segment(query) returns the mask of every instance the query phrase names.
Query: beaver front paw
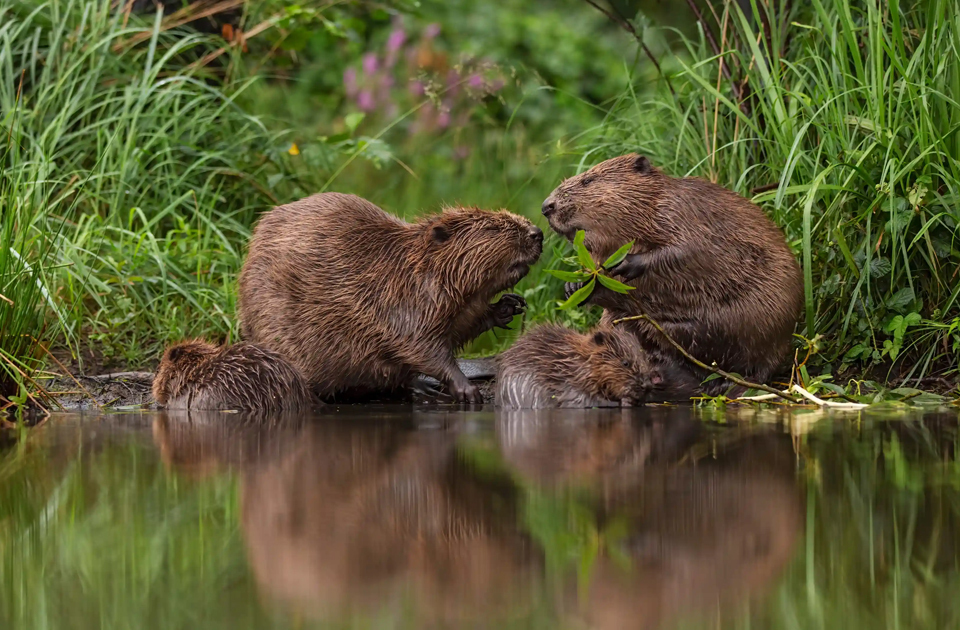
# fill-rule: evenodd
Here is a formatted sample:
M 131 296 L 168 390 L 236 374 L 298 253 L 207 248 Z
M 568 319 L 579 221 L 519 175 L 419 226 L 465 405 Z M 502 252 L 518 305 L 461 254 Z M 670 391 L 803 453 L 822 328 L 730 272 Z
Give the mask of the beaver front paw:
M 506 328 L 512 321 L 515 316 L 523 314 L 527 305 L 523 297 L 516 294 L 504 294 L 491 308 L 492 320 L 494 327 Z
M 463 404 L 483 404 L 483 398 L 481 392 L 477 386 L 468 382 L 463 384 L 459 383 L 451 383 L 449 387 L 450 393 L 456 402 Z
M 627 281 L 635 279 L 641 276 L 647 268 L 646 259 L 645 254 L 633 254 L 627 256 L 619 263 L 610 267 L 607 271 L 613 276 L 618 276 Z

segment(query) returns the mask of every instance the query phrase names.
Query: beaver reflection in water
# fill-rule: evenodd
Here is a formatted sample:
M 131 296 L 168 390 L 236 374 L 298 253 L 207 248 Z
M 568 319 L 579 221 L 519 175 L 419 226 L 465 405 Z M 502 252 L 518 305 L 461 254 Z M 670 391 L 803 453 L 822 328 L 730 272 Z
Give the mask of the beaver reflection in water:
M 218 421 L 229 427 L 222 455 L 240 466 L 241 528 L 252 573 L 262 593 L 274 603 L 322 621 L 378 618 L 411 622 L 411 627 L 492 626 L 533 614 L 563 626 L 582 616 L 595 628 L 658 627 L 692 613 L 712 613 L 720 605 L 734 606 L 773 587 L 793 553 L 802 521 L 788 436 L 735 452 L 711 451 L 716 458 L 690 465 L 676 463 L 692 437 L 689 424 L 671 437 L 680 415 L 671 409 L 654 423 L 638 422 L 623 409 L 550 411 L 548 420 L 531 431 L 529 422 L 544 419 L 544 412 L 511 412 L 512 421 L 494 428 L 506 468 L 472 465 L 467 448 L 491 448 L 486 441 L 467 442 L 454 421 L 447 429 L 411 430 L 410 415 L 339 422 L 333 416 L 316 420 L 295 431 L 280 427 L 235 431 L 233 419 Z M 548 575 L 542 526 L 565 500 L 571 496 L 598 532 L 617 520 L 624 535 L 610 538 L 632 567 L 626 571 L 602 548 L 587 580 L 579 589 L 575 566 L 554 567 L 559 573 Z M 193 457 L 209 458 L 218 452 L 209 438 L 217 419 L 201 423 L 159 425 L 157 435 L 172 461 L 189 469 Z M 555 459 L 580 442 L 596 446 L 557 468 Z M 437 413 L 413 414 L 431 425 L 438 425 Z M 551 584 L 557 599 L 543 599 L 544 584 Z M 579 490 L 574 494 L 553 486 L 570 482 Z
M 778 227 L 756 205 L 727 189 L 699 178 L 673 178 L 654 168 L 646 157 L 630 154 L 605 161 L 559 185 L 543 203 L 542 210 L 554 231 L 572 240 L 578 230 L 585 230 L 585 245 L 597 261 L 603 261 L 626 242 L 634 241 L 630 256 L 609 271 L 636 288 L 624 295 L 598 285 L 588 301 L 606 309 L 601 321 L 607 323 L 627 316 L 648 315 L 693 356 L 754 381 L 767 382 L 788 358 L 792 336 L 802 305 L 802 280 L 799 265 Z M 691 367 L 648 321 L 636 320 L 622 323 L 640 338 L 647 349 L 662 356 L 666 362 L 690 373 L 692 377 L 676 384 L 664 382 L 681 399 L 697 394 L 707 373 Z M 710 393 L 718 393 L 730 385 L 718 378 L 703 386 Z
M 197 339 L 176 344 L 166 349 L 153 382 L 152 391 L 157 403 L 169 409 L 215 410 L 220 409 L 249 409 L 266 410 L 309 408 L 314 401 L 306 382 L 295 367 L 278 354 L 256 344 L 240 343 L 230 346 L 218 346 L 203 340 Z
M 322 398 L 373 391 L 395 391 L 407 386 L 421 373 L 441 381 L 458 402 L 483 403 L 480 391 L 459 369 L 453 353 L 460 347 L 493 327 L 505 327 L 526 305 L 521 296 L 508 294 L 492 305 L 490 299 L 517 283 L 541 255 L 543 232 L 526 219 L 505 211 L 494 212 L 472 208 L 454 208 L 408 223 L 357 196 L 325 192 L 271 210 L 258 221 L 239 280 L 239 314 L 244 338 L 266 345 L 295 364 Z

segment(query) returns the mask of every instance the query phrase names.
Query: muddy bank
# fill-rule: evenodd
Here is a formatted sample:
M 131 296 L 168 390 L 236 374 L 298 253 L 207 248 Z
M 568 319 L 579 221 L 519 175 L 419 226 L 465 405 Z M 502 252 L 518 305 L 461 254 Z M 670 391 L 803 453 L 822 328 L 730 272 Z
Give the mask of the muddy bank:
M 56 403 L 55 409 L 72 411 L 102 409 L 157 409 L 151 390 L 154 373 L 147 371 L 127 371 L 88 376 L 53 374 L 47 379 L 38 380 Z M 459 359 L 458 364 L 465 375 L 479 385 L 485 404 L 493 404 L 493 380 L 496 370 L 495 357 L 475 359 Z M 446 393 L 439 391 L 439 383 L 434 379 L 422 376 L 420 387 L 412 393 L 412 402 L 423 404 L 441 404 L 453 402 Z M 379 402 L 373 400 L 364 402 Z

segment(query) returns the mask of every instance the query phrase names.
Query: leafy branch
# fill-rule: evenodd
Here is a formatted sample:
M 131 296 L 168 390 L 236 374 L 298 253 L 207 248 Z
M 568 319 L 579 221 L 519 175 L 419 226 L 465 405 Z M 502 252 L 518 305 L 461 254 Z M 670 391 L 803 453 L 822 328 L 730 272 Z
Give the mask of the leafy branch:
M 576 259 L 582 268 L 578 271 L 547 270 L 547 272 L 565 282 L 578 283 L 583 283 L 583 286 L 573 293 L 559 308 L 563 310 L 569 309 L 582 303 L 591 295 L 598 281 L 602 286 L 618 293 L 625 294 L 634 288 L 600 272 L 616 265 L 625 259 L 634 242 L 629 242 L 621 247 L 609 257 L 598 267 L 584 244 L 585 234 L 584 230 L 578 230 L 574 240 L 574 245 L 577 255 Z
M 741 386 L 751 389 L 760 390 L 784 399 L 796 404 L 800 401 L 786 393 L 766 385 L 749 382 L 738 376 L 725 371 L 715 366 L 711 366 L 697 359 L 690 354 L 675 340 L 654 320 L 646 315 L 637 315 L 618 319 L 613 321 L 614 325 L 629 321 L 645 320 L 649 323 L 680 353 L 689 361 L 701 368 Z

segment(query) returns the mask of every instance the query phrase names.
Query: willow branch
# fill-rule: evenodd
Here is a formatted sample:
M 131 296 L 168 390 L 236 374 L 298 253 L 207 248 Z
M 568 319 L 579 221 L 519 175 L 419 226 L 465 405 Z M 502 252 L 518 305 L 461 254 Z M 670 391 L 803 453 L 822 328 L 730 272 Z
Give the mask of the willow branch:
M 642 37 L 637 31 L 633 24 L 623 16 L 618 13 L 616 14 L 604 8 L 593 0 L 584 0 L 590 5 L 602 13 L 609 19 L 629 32 L 641 46 L 645 54 L 654 65 L 658 73 L 665 81 L 673 96 L 677 95 L 669 79 L 663 72 L 659 63 L 651 51 L 643 41 Z
M 628 321 L 646 320 L 679 352 L 689 361 L 701 368 L 726 379 L 740 386 L 767 392 L 796 404 L 800 401 L 779 390 L 762 384 L 750 382 L 714 366 L 707 365 L 690 354 L 675 340 L 654 320 L 646 315 L 624 317 L 613 321 L 613 325 Z

